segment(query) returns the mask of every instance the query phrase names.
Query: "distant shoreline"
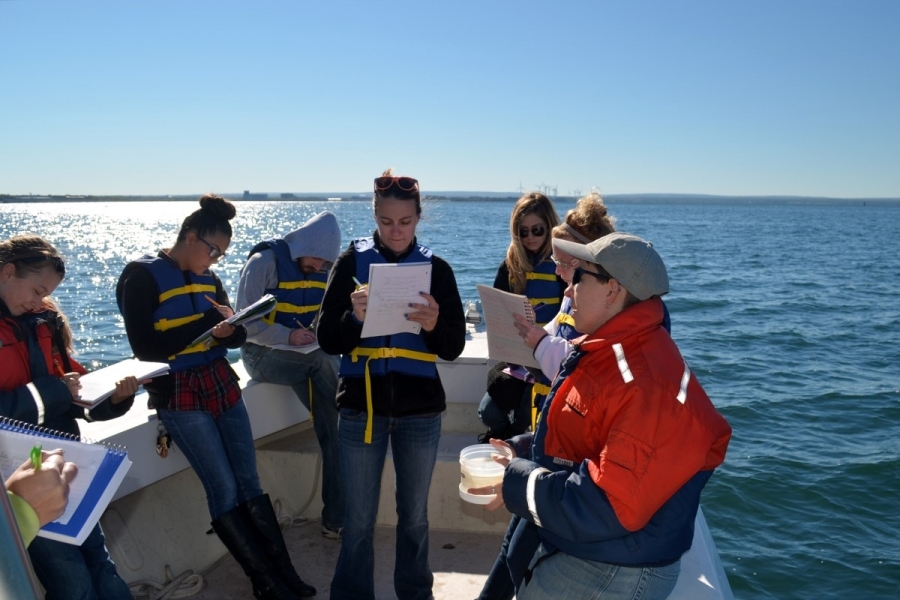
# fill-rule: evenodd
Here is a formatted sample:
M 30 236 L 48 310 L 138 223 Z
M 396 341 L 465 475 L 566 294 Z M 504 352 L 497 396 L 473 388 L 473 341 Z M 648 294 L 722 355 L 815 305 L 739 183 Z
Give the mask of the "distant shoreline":
M 900 198 L 844 198 L 793 196 L 736 196 L 697 194 L 653 194 L 611 194 L 602 196 L 607 203 L 635 203 L 738 204 L 900 204 Z M 179 195 L 24 195 L 0 194 L 0 204 L 37 203 L 108 202 L 197 201 L 201 194 Z M 371 202 L 371 196 L 363 194 L 253 194 L 249 196 L 238 194 L 222 194 L 233 201 L 252 202 Z M 477 192 L 437 192 L 423 196 L 426 202 L 444 201 L 455 202 L 515 202 L 519 196 L 488 193 L 481 195 Z M 576 196 L 555 196 L 556 201 L 576 201 Z

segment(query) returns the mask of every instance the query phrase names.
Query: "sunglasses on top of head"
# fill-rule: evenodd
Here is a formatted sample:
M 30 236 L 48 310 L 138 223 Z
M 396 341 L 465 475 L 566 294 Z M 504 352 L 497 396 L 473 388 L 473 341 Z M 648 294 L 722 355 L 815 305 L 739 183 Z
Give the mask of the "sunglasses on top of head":
M 526 239 L 530 235 L 534 237 L 543 237 L 546 232 L 546 227 L 543 225 L 535 225 L 530 228 L 524 227 L 520 227 L 518 230 L 518 235 L 520 239 Z
M 374 179 L 374 190 L 376 193 L 385 192 L 393 188 L 405 193 L 418 193 L 419 189 L 419 183 L 415 178 L 404 176 L 383 176 Z
M 583 268 L 575 268 L 573 272 L 572 284 L 576 285 L 580 283 L 585 275 L 593 277 L 602 283 L 607 283 L 611 278 L 606 275 L 586 270 Z
M 206 245 L 209 249 L 208 257 L 212 259 L 223 258 L 227 255 L 219 247 L 211 243 L 203 238 L 197 233 L 197 239 Z

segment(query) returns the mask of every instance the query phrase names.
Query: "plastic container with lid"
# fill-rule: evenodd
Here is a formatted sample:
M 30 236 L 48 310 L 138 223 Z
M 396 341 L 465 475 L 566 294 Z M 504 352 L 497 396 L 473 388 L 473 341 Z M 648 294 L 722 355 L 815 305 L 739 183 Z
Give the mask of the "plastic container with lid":
M 460 479 L 459 490 L 461 499 L 474 504 L 487 504 L 494 499 L 496 495 L 477 495 L 468 493 L 468 489 L 502 484 L 505 466 L 494 461 L 491 455 L 504 453 L 490 444 L 478 444 L 464 448 L 460 454 Z

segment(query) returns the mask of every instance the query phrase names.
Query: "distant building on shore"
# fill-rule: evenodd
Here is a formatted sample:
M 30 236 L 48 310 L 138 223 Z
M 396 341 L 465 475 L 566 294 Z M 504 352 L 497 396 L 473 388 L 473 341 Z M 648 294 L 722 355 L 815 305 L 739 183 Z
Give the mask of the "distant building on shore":
M 244 200 L 268 200 L 270 196 L 266 193 L 252 193 L 248 190 L 244 190 L 242 198 Z

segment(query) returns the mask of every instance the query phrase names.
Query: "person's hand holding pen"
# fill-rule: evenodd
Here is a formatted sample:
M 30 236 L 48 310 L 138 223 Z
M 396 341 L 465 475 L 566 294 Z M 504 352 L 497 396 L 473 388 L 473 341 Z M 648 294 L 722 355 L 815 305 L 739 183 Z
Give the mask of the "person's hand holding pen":
M 77 474 L 77 466 L 73 463 L 64 461 L 62 450 L 42 451 L 40 446 L 36 446 L 31 457 L 12 473 L 5 483 L 7 489 L 26 501 L 36 512 L 41 526 L 58 518 L 64 512 L 68 501 L 69 485 Z
M 234 315 L 234 310 L 230 307 L 219 303 L 213 298 L 207 295 L 204 295 L 206 299 L 210 302 L 225 319 L 227 319 Z
M 221 339 L 231 336 L 235 332 L 235 327 L 223 320 L 214 326 L 212 330 L 213 337 Z M 235 313 L 231 307 L 220 304 L 213 298 L 205 294 L 205 297 L 226 320 L 232 316 Z
M 524 317 L 518 314 L 514 314 L 515 326 L 519 334 L 524 340 L 525 345 L 533 350 L 543 337 L 548 335 L 547 331 L 529 321 Z M 534 306 L 534 311 L 545 306 L 544 303 L 539 303 Z
M 352 306 L 353 313 L 357 320 L 364 321 L 366 313 L 368 297 L 368 289 L 367 285 L 363 284 L 355 277 L 352 278 L 356 286 L 355 291 L 351 293 L 350 297 Z
M 54 365 L 56 369 L 57 373 L 60 377 L 62 382 L 66 385 L 73 399 L 74 400 L 79 398 L 82 385 L 80 381 L 80 374 L 76 372 L 72 372 L 66 373 L 58 361 L 54 360 Z
M 296 329 L 292 329 L 289 338 L 289 344 L 295 346 L 304 346 L 313 343 L 317 341 L 316 335 L 313 330 L 312 325 L 308 326 L 304 326 L 298 319 L 294 319 L 298 326 Z

